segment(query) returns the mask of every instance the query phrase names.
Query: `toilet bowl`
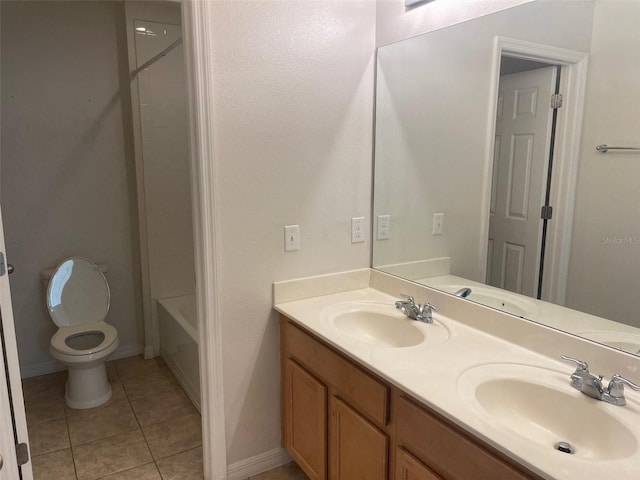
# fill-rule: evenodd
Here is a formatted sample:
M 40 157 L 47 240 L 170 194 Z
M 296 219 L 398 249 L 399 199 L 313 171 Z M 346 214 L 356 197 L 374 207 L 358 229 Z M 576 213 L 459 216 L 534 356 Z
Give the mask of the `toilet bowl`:
M 111 387 L 107 378 L 105 360 L 119 346 L 117 329 L 105 322 L 110 303 L 110 291 L 106 279 L 98 266 L 89 260 L 81 257 L 72 257 L 60 263 L 51 277 L 47 289 L 46 299 L 49 313 L 58 330 L 50 340 L 50 354 L 68 368 L 68 379 L 66 384 L 65 401 L 70 408 L 79 409 L 92 408 L 106 403 L 111 397 Z

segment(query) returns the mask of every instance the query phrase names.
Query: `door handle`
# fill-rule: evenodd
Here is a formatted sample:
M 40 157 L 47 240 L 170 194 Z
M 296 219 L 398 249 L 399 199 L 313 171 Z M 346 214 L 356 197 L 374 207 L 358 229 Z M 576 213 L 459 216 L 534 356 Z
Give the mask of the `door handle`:
M 3 464 L 3 458 L 1 454 L 0 456 L 0 470 L 2 470 Z
M 13 274 L 15 270 L 15 268 L 12 264 L 8 264 L 7 267 L 7 273 L 9 274 Z M 0 463 L 0 467 L 1 469 L 1 465 Z

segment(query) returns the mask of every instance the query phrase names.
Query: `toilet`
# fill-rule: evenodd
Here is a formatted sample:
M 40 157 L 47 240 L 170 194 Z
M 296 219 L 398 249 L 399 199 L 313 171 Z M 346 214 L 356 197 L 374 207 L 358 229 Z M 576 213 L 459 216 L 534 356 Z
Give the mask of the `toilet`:
M 88 259 L 80 257 L 72 257 L 61 262 L 52 274 L 47 287 L 46 300 L 48 311 L 58 330 L 50 340 L 50 354 L 68 368 L 68 379 L 66 385 L 65 402 L 72 409 L 84 409 L 96 407 L 105 403 L 111 398 L 112 392 L 106 373 L 105 360 L 119 345 L 117 329 L 105 322 L 110 303 L 110 290 L 104 275 L 98 266 Z

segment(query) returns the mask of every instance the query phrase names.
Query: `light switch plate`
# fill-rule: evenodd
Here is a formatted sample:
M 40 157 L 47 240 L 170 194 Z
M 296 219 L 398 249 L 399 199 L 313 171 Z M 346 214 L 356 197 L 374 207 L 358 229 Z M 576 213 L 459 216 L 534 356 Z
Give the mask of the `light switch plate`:
M 435 213 L 433 217 L 432 235 L 442 235 L 443 231 L 444 213 Z
M 290 225 L 284 227 L 284 241 L 285 251 L 296 251 L 300 249 L 300 232 L 299 225 Z

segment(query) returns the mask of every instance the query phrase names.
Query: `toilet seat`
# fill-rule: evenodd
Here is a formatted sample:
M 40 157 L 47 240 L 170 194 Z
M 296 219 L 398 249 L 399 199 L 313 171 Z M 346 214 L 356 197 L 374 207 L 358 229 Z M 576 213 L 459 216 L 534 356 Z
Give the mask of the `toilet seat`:
M 51 339 L 51 348 L 57 352 L 64 355 L 77 356 L 87 355 L 88 356 L 94 356 L 113 345 L 118 337 L 117 329 L 103 321 L 99 321 L 92 323 L 86 323 L 59 328 Z M 97 346 L 82 350 L 73 348 L 67 344 L 67 338 L 80 334 L 90 334 L 96 332 L 105 336 Z
M 106 279 L 98 266 L 88 259 L 81 257 L 71 257 L 60 263 L 49 281 L 46 298 L 48 310 L 53 321 L 60 328 L 84 324 L 90 324 L 104 320 L 109 310 L 110 302 L 110 290 Z

